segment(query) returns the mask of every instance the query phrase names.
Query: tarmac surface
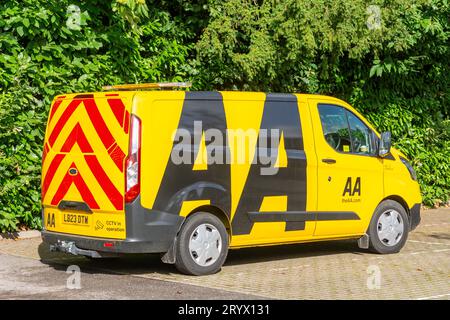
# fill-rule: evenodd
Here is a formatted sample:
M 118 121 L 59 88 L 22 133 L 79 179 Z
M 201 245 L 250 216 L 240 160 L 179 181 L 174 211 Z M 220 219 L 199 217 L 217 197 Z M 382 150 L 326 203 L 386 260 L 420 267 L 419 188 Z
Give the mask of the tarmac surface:
M 179 274 L 173 266 L 161 263 L 158 255 L 134 255 L 116 259 L 91 260 L 86 258 L 50 252 L 39 238 L 16 240 L 6 239 L 0 240 L 0 299 L 224 299 L 228 300 L 241 299 L 442 299 L 450 300 L 450 208 L 422 211 L 422 221 L 418 228 L 410 234 L 406 245 L 399 254 L 379 255 L 358 248 L 355 241 L 341 241 L 314 243 L 232 250 L 221 272 L 210 276 L 196 277 Z

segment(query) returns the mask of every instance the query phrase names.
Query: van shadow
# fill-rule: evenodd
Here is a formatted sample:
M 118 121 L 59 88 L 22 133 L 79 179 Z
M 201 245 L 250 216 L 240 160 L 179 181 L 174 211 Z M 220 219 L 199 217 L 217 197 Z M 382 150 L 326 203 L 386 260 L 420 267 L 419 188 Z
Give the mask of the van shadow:
M 362 254 L 368 252 L 359 248 L 355 240 L 340 240 L 338 241 L 326 241 L 310 243 L 301 243 L 282 245 L 278 245 L 262 247 L 246 248 L 235 250 L 230 250 L 225 265 L 233 265 L 249 264 L 280 260 L 301 259 L 307 260 L 308 258 L 313 257 L 353 253 L 354 254 Z
M 84 257 L 49 251 L 48 245 L 41 243 L 38 248 L 38 252 L 41 259 L 41 262 L 57 270 L 66 271 L 68 266 L 75 265 L 79 267 L 83 272 L 91 274 L 115 274 L 138 275 L 150 274 L 163 275 L 178 274 L 176 268 L 172 265 L 162 263 L 160 259 L 160 254 L 128 254 L 115 258 L 91 259 Z M 343 254 L 353 254 L 360 255 L 368 252 L 358 248 L 355 240 L 341 240 L 339 241 L 332 241 L 308 243 L 270 246 L 238 249 L 229 251 L 225 266 L 235 266 L 274 261 L 297 259 L 304 259 L 306 263 L 308 258 L 313 257 Z

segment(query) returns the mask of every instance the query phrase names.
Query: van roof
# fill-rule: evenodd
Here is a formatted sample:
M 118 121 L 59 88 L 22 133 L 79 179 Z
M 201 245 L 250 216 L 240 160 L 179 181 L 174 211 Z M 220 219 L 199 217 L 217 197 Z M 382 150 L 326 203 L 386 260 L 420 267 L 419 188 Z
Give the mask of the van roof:
M 148 94 L 154 92 L 160 94 L 163 92 L 180 92 L 180 90 L 147 90 L 124 90 L 104 91 L 90 92 L 70 93 L 57 95 L 55 98 L 58 99 L 67 99 L 80 98 L 80 99 L 93 97 L 110 96 L 119 96 L 125 94 L 130 94 L 143 93 Z M 216 92 L 225 92 L 229 94 L 232 93 L 248 95 L 253 94 L 269 93 L 280 96 L 293 94 L 299 96 L 306 98 L 323 98 L 344 101 L 340 99 L 332 96 L 320 94 L 312 93 L 299 93 L 295 92 L 291 93 L 271 92 L 253 91 L 221 90 L 219 91 L 188 91 L 191 92 L 205 93 Z
M 154 95 L 161 99 L 165 93 L 169 97 L 175 97 L 174 95 L 179 94 L 184 91 L 178 90 L 121 90 L 117 91 L 104 91 L 94 92 L 76 93 L 64 94 L 56 96 L 54 100 L 65 99 L 80 99 L 97 98 L 120 97 L 122 98 L 126 96 L 130 98 L 136 95 Z M 317 94 L 297 93 L 273 93 L 274 95 L 279 97 L 281 101 L 286 96 L 294 94 L 300 103 L 307 103 L 307 99 L 318 99 L 327 101 L 344 106 L 360 117 L 364 118 L 360 113 L 345 101 L 335 97 L 331 96 Z M 198 93 L 198 97 L 201 97 L 201 93 L 205 93 L 206 96 L 211 96 L 206 94 L 212 92 L 217 92 L 226 93 L 230 99 L 230 94 L 235 94 L 240 96 L 236 99 L 252 100 L 256 98 L 251 96 L 256 94 L 260 95 L 267 92 L 245 91 L 185 91 L 188 92 L 194 92 Z M 372 125 L 366 121 L 367 125 L 376 132 Z

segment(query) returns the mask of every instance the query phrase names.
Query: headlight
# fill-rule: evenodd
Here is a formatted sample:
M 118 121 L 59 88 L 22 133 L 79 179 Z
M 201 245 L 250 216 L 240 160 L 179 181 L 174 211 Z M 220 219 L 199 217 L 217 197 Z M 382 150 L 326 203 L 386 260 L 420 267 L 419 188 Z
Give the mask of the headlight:
M 409 162 L 405 158 L 401 157 L 400 158 L 401 162 L 406 166 L 409 172 L 412 179 L 416 181 L 417 181 L 417 177 L 415 172 L 413 168 Z

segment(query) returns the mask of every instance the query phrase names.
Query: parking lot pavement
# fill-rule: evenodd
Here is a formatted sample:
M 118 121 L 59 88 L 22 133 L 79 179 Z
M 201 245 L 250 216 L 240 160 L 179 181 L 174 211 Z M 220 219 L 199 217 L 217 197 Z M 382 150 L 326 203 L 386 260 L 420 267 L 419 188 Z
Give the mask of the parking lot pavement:
M 409 237 L 407 244 L 400 253 L 391 255 L 378 255 L 359 249 L 354 241 L 326 242 L 234 250 L 230 252 L 226 263 L 221 272 L 214 275 L 199 277 L 186 276 L 178 273 L 173 266 L 162 264 L 157 255 L 140 255 L 110 260 L 95 260 L 49 252 L 38 238 L 14 241 L 0 240 L 0 298 L 26 298 L 30 297 L 53 298 L 173 298 L 193 299 L 198 298 L 230 299 L 241 298 L 253 299 L 262 298 L 289 299 L 450 299 L 450 208 L 423 211 L 421 224 Z M 81 290 L 68 290 L 65 286 L 68 275 L 65 268 L 70 265 L 77 265 L 81 270 Z
M 19 257 L 10 255 L 0 254 L 0 299 L 106 299 L 217 299 L 231 299 L 235 300 L 242 299 L 262 299 L 260 297 L 221 290 L 200 287 L 193 285 L 136 277 L 129 275 L 120 275 L 103 270 L 96 270 L 95 268 L 83 267 L 80 279 L 79 289 L 71 273 L 67 273 L 67 267 L 64 263 L 52 264 L 43 264 L 39 260 Z M 69 287 L 66 285 L 69 280 Z

